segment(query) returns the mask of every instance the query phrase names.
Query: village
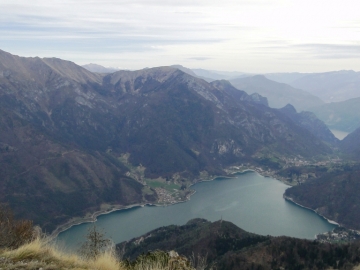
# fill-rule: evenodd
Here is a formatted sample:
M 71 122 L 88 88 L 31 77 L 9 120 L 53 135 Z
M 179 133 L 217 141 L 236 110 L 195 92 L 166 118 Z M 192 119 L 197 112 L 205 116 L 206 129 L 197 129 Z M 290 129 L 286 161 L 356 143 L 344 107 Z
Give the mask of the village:
M 337 227 L 332 231 L 317 235 L 316 237 L 318 242 L 325 243 L 346 243 L 355 241 L 360 239 L 360 232 L 358 231 L 347 229 L 343 227 L 339 226 L 341 227 Z
M 177 194 L 178 192 L 178 190 L 174 190 L 174 192 L 172 193 L 167 190 L 163 188 L 157 187 L 155 190 L 158 196 L 158 203 L 165 204 L 165 205 L 172 204 L 179 202 L 179 199 L 174 196 L 176 192 Z

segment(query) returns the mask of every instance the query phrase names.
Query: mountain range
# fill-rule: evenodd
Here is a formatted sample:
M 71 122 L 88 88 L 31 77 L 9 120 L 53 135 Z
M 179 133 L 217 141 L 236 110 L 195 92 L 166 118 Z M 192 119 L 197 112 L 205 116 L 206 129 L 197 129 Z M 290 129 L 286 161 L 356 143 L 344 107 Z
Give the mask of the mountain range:
M 289 104 L 293 105 L 297 111 L 301 111 L 309 109 L 309 108 L 318 106 L 323 104 L 323 101 L 316 96 L 305 91 L 304 90 L 296 89 L 288 85 L 283 83 L 279 83 L 268 79 L 262 75 L 250 76 L 252 77 L 239 78 L 230 80 L 231 84 L 238 89 L 245 91 L 250 94 L 257 93 L 267 98 L 269 103 L 269 106 L 275 108 L 281 108 Z
M 360 97 L 360 94 L 358 86 L 360 83 L 360 72 L 356 72 L 352 70 L 341 70 L 339 71 L 335 71 L 319 73 L 285 73 L 263 74 L 268 78 L 275 81 L 288 84 L 295 88 L 304 90 L 320 98 L 327 103 L 344 101 L 350 99 Z
M 1 178 L 0 201 L 12 206 L 17 217 L 33 219 L 36 224 L 40 224 L 45 230 L 50 231 L 54 229 L 56 225 L 63 223 L 75 216 L 83 216 L 89 212 L 95 212 L 104 201 L 124 205 L 146 201 L 142 193 L 143 185 L 126 176 L 127 168 L 122 165 L 115 159 L 105 153 L 101 153 L 91 148 L 91 138 L 97 136 L 96 131 L 106 127 L 99 125 L 93 130 L 88 140 L 77 145 L 76 141 L 82 140 L 82 134 L 72 133 L 72 129 L 79 129 L 85 119 L 74 115 L 74 111 L 85 113 L 81 108 L 80 102 L 85 104 L 86 91 L 91 92 L 90 85 L 101 81 L 101 77 L 86 70 L 70 62 L 52 58 L 22 58 L 0 51 L 0 58 L 0 162 L 0 172 Z M 155 200 L 149 194 L 149 201 Z M 95 98 L 90 94 L 87 98 Z M 96 101 L 101 104 L 101 99 Z
M 181 69 L 185 72 L 203 79 L 209 82 L 216 80 L 231 80 L 242 79 L 259 75 L 265 76 L 269 80 L 284 84 L 296 89 L 304 91 L 318 98 L 327 103 L 345 101 L 354 98 L 360 97 L 358 86 L 360 82 L 360 72 L 356 72 L 352 70 L 345 70 L 316 73 L 301 73 L 297 72 L 277 73 L 262 73 L 264 74 L 239 72 L 235 71 L 231 72 L 213 70 L 199 69 L 190 69 L 176 64 L 177 68 Z
M 318 107 L 310 108 L 309 110 L 315 113 L 317 117 L 323 121 L 329 128 L 342 131 L 348 132 L 352 132 L 356 130 L 356 129 L 360 127 L 360 112 L 359 108 L 360 102 L 360 97 L 356 98 L 353 98 L 345 101 L 335 102 L 324 104 Z
M 299 88 L 307 91 L 321 98 L 326 102 L 335 102 L 344 101 L 352 98 L 356 98 L 360 96 L 358 85 L 360 84 L 360 72 L 356 72 L 351 70 L 345 70 L 341 71 L 328 72 L 315 74 L 310 74 L 295 81 L 290 84 L 291 86 Z
M 0 51 L 0 172 L 1 176 L 0 201 L 9 203 L 17 216 L 33 220 L 49 231 L 75 217 L 86 217 L 98 210 L 107 210 L 113 206 L 119 207 L 136 203 L 153 203 L 158 201 L 158 193 L 155 189 L 154 181 L 159 184 L 173 183 L 177 188 L 186 187 L 200 178 L 225 174 L 224 169 L 230 166 L 246 163 L 266 167 L 270 159 L 281 163 L 284 158 L 299 157 L 309 159 L 333 154 L 333 147 L 308 125 L 301 124 L 280 110 L 269 108 L 266 99 L 258 94 L 250 95 L 235 88 L 225 81 L 207 82 L 171 67 L 150 68 L 136 71 L 119 71 L 108 74 L 93 73 L 71 62 L 55 58 L 24 58 Z
M 352 85 L 353 81 L 356 80 L 357 73 L 352 71 L 341 71 L 326 73 L 270 73 L 259 75 L 241 72 L 230 72 L 200 69 L 190 69 L 180 65 L 172 65 L 177 68 L 192 76 L 203 79 L 208 82 L 219 80 L 231 80 L 237 82 L 242 80 L 245 85 L 238 85 L 236 87 L 249 93 L 260 93 L 271 100 L 271 107 L 278 108 L 283 107 L 289 103 L 296 107 L 298 111 L 304 110 L 314 112 L 318 118 L 324 122 L 329 128 L 346 132 L 351 132 L 360 126 L 360 117 L 357 108 L 359 102 L 359 98 L 354 98 L 344 101 L 325 103 L 318 98 L 319 93 L 309 94 L 314 89 L 326 88 L 326 93 L 323 99 L 326 100 L 335 93 L 328 91 L 343 91 L 336 88 L 332 90 L 326 85 L 327 79 L 319 79 L 322 77 L 328 77 L 335 74 L 337 78 L 336 84 L 348 87 L 343 85 Z M 297 85 L 301 80 L 301 84 L 308 84 L 309 91 L 302 90 L 302 85 Z M 360 94 L 354 90 L 350 96 L 358 97 Z M 262 76 L 266 77 L 270 81 L 260 82 L 265 79 Z M 108 73 L 116 70 L 108 70 Z M 255 77 L 251 81 L 250 77 Z

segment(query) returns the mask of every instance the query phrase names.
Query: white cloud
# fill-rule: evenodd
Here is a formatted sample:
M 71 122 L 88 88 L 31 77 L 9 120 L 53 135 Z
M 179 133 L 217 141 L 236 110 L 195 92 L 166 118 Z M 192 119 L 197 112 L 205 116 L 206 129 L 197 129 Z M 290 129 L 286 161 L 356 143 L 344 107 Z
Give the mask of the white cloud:
M 326 53 L 312 53 L 320 47 L 301 49 L 297 45 L 308 44 L 322 44 L 350 46 L 357 46 L 360 28 L 358 16 L 359 4 L 354 0 L 315 0 L 248 0 L 244 1 L 224 0 L 167 0 L 106 0 L 102 1 L 90 0 L 34 0 L 30 2 L 22 0 L 0 0 L 0 48 L 16 54 L 31 56 L 53 56 L 65 58 L 83 64 L 94 61 L 107 66 L 126 66 L 132 69 L 167 64 L 184 63 L 190 67 L 196 67 L 200 64 L 204 64 L 204 68 L 259 72 L 270 71 L 311 71 L 316 60 L 316 71 L 335 69 L 360 69 L 358 61 L 351 62 L 351 57 L 358 58 L 358 51 L 352 49 L 347 52 L 331 51 L 328 46 Z M 330 64 L 326 61 L 326 56 L 340 58 L 342 54 L 349 61 Z M 298 64 L 293 63 L 297 56 Z

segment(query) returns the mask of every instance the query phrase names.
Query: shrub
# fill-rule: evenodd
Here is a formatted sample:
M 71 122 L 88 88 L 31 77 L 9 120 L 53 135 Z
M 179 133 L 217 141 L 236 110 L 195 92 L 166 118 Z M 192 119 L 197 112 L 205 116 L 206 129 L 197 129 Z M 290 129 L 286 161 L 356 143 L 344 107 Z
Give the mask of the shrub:
M 153 251 L 146 254 L 139 255 L 133 262 L 126 260 L 124 262 L 124 267 L 129 270 L 197 270 L 192 267 L 188 259 L 182 256 L 179 256 L 176 252 L 172 251 L 168 252 L 157 250 L 158 251 Z
M 111 240 L 105 238 L 105 234 L 97 229 L 95 225 L 94 225 L 88 229 L 88 232 L 86 236 L 86 242 L 82 244 L 79 251 L 82 256 L 89 259 L 93 259 L 97 258 L 100 254 L 104 253 L 107 249 L 111 249 L 112 245 L 113 247 Z
M 0 248 L 5 248 L 14 249 L 33 240 L 35 237 L 35 233 L 32 221 L 28 220 L 15 220 L 12 212 L 10 208 L 4 205 L 0 205 Z

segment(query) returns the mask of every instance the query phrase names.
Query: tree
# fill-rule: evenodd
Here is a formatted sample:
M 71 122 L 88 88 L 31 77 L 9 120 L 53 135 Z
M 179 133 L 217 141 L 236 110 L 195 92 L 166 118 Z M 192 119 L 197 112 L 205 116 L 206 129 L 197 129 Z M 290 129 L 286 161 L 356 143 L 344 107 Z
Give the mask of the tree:
M 80 254 L 85 257 L 88 258 L 95 258 L 101 254 L 104 251 L 112 246 L 112 241 L 109 239 L 105 238 L 105 234 L 97 229 L 96 225 L 92 225 L 88 230 L 88 232 L 86 236 L 87 241 L 81 245 L 80 250 Z

